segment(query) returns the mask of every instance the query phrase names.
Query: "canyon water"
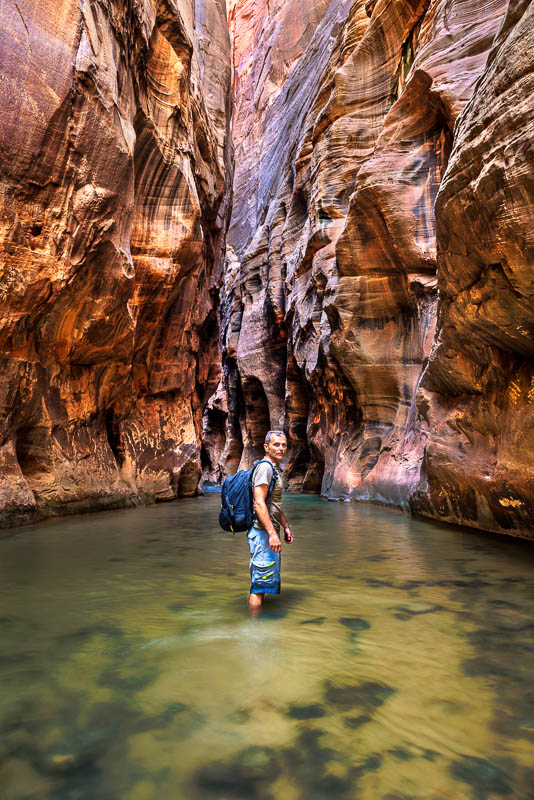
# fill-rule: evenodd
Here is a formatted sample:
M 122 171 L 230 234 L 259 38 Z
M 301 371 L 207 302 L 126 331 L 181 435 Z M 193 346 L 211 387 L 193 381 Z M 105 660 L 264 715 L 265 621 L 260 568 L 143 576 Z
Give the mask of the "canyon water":
M 245 535 L 224 534 L 216 525 L 220 497 L 212 495 L 164 505 L 52 521 L 4 533 L 0 541 L 0 793 L 3 800 L 35 800 L 317 800 L 325 798 L 373 800 L 534 798 L 534 545 L 517 540 L 441 526 L 377 507 L 327 502 L 316 497 L 290 496 L 283 501 L 297 540 L 282 552 L 282 596 L 269 598 L 261 614 L 252 618 L 247 611 L 248 551 Z

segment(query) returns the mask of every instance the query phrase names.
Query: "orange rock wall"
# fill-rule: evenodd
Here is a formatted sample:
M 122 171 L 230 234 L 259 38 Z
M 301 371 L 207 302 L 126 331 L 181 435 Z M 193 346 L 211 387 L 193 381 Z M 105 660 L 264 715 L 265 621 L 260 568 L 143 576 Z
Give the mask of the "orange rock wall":
M 260 452 L 266 427 L 283 427 L 291 433 L 286 486 L 329 496 L 384 502 L 449 521 L 526 535 L 532 527 L 532 458 L 528 440 L 531 403 L 532 279 L 529 214 L 532 207 L 531 47 L 532 11 L 528 3 L 500 0 L 366 0 L 299 3 L 281 0 L 276 4 L 237 3 L 230 9 L 234 78 L 235 189 L 222 306 L 224 347 L 222 383 L 205 416 L 205 425 L 217 441 L 216 457 L 221 472 L 249 464 Z
M 0 25 L 3 79 L 0 85 L 2 124 L 0 316 L 0 519 L 4 525 L 49 514 L 128 504 L 195 493 L 199 470 L 202 407 L 218 382 L 219 360 L 216 308 L 229 198 L 224 176 L 231 174 L 228 136 L 230 57 L 225 5 L 219 0 L 93 0 L 50 2 L 19 1 L 2 3 Z
M 429 430 L 420 483 L 411 501 L 414 511 L 452 522 L 531 537 L 534 524 L 534 231 L 534 113 L 533 98 L 534 8 L 531 3 L 512 0 L 490 52 L 488 63 L 472 99 L 459 120 L 449 164 L 437 200 L 438 275 L 440 295 L 436 336 L 422 381 L 417 409 Z
M 0 326 L 0 525 L 22 522 L 53 514 L 194 495 L 200 473 L 213 482 L 260 456 L 266 428 L 284 428 L 290 435 L 286 487 L 341 498 L 386 503 L 451 522 L 531 537 L 534 500 L 532 445 L 534 393 L 532 293 L 533 118 L 532 93 L 533 12 L 526 0 L 276 0 L 270 3 L 211 0 L 61 0 L 57 3 L 20 0 L 0 6 L 2 68 Z M 222 373 L 220 368 L 219 319 L 222 325 Z

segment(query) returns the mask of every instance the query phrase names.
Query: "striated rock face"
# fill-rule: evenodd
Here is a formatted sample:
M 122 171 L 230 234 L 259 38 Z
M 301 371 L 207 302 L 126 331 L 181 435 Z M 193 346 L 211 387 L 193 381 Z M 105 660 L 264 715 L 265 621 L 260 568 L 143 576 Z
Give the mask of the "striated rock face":
M 532 220 L 534 201 L 534 118 L 533 97 L 534 8 L 531 3 L 512 0 L 473 98 L 458 122 L 453 149 L 437 202 L 440 301 L 436 339 L 421 384 L 418 409 L 430 431 L 425 453 L 421 480 L 412 502 L 414 511 L 453 522 L 532 537 L 534 514 L 534 231 Z
M 230 13 L 235 89 L 235 191 L 222 308 L 224 346 L 222 383 L 205 416 L 205 428 L 217 443 L 210 466 L 231 471 L 258 456 L 267 427 L 283 427 L 291 434 L 286 480 L 289 488 L 388 503 L 446 520 L 525 534 L 532 525 L 532 460 L 530 442 L 532 395 L 532 273 L 529 214 L 532 207 L 531 31 L 530 4 L 503 0 L 388 0 L 280 2 L 273 4 L 235 4 Z
M 357 393 L 362 413 L 362 428 L 342 479 L 353 496 L 392 502 L 405 508 L 418 480 L 426 433 L 415 411 L 415 397 L 422 366 L 431 346 L 436 317 L 436 223 L 433 206 L 450 156 L 456 118 L 471 96 L 476 82 L 481 73 L 507 3 L 493 1 L 481 8 L 465 1 L 419 4 L 396 43 L 400 55 L 380 129 L 371 155 L 362 162 L 348 206 L 345 226 L 336 248 L 339 280 L 327 312 L 332 326 L 331 350 Z M 404 13 L 409 13 L 409 4 L 405 4 Z
M 2 3 L 0 30 L 3 60 L 0 93 L 2 108 L 0 378 L 0 516 L 7 523 L 52 513 L 194 494 L 200 469 L 201 410 L 218 382 L 219 362 L 216 309 L 228 203 L 224 174 L 231 175 L 228 136 L 230 59 L 225 7 L 222 0 L 88 0 L 38 4 L 29 0 Z
M 291 439 L 285 476 L 287 488 L 342 498 L 387 503 L 450 522 L 530 536 L 534 517 L 533 436 L 534 379 L 532 66 L 534 11 L 526 0 L 276 0 L 270 3 L 211 0 L 63 0 L 55 5 L 6 1 L 0 11 L 2 67 L 0 355 L 0 524 L 51 514 L 194 494 L 201 471 L 208 484 L 261 456 L 267 428 L 285 428 Z M 222 370 L 219 349 L 219 319 L 222 323 Z

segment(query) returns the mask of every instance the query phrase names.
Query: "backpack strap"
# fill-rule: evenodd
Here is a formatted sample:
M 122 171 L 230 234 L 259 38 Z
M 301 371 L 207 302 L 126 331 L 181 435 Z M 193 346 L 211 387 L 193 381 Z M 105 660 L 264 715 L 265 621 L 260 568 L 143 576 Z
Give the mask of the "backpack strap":
M 268 491 L 267 498 L 267 502 L 270 498 L 275 484 L 278 477 L 278 473 L 274 465 L 270 460 L 266 459 L 262 459 L 254 465 L 254 473 L 258 466 L 262 463 L 268 463 L 272 468 L 272 476 L 270 485 Z

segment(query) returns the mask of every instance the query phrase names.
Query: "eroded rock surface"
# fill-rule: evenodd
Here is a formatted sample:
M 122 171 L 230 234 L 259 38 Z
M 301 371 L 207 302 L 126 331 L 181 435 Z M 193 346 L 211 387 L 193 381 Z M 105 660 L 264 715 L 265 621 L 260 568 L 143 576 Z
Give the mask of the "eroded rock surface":
M 231 174 L 227 132 L 230 66 L 226 10 L 222 0 L 63 1 L 55 4 L 8 0 L 2 4 L 0 30 L 3 60 L 0 93 L 3 116 L 1 151 L 2 248 L 0 346 L 0 512 L 3 523 L 22 521 L 39 515 L 195 494 L 199 472 L 202 407 L 218 383 L 219 365 L 216 308 L 228 202 L 224 176 Z
M 64 0 L 58 4 L 6 1 L 2 6 L 2 239 L 0 349 L 0 511 L 3 524 L 53 513 L 194 494 L 200 472 L 214 483 L 261 454 L 264 433 L 270 426 L 290 432 L 286 487 L 341 498 L 388 503 L 451 522 L 532 536 L 534 493 L 532 444 L 534 394 L 532 292 L 533 117 L 532 102 L 533 7 L 524 0 L 292 0 L 229 2 L 228 12 L 221 0 Z M 232 151 L 227 129 L 231 115 L 235 153 L 232 214 L 224 272 L 222 260 L 231 195 Z M 222 321 L 223 363 L 219 381 L 218 312 Z M 233 108 L 228 90 L 233 69 Z
M 529 218 L 532 203 L 531 32 L 530 4 L 503 0 L 383 0 L 288 3 L 234 5 L 230 15 L 233 36 L 235 192 L 222 310 L 224 326 L 224 381 L 204 421 L 217 440 L 219 465 L 231 471 L 261 453 L 262 434 L 269 426 L 289 430 L 291 445 L 286 473 L 287 487 L 339 497 L 373 500 L 480 527 L 524 533 L 532 524 L 532 459 L 528 439 L 532 426 L 532 273 Z M 289 39 L 280 39 L 291 18 Z
M 488 63 L 474 96 L 459 121 L 449 165 L 437 201 L 440 300 L 437 333 L 428 364 L 421 380 L 418 408 L 430 431 L 425 453 L 421 481 L 412 502 L 415 511 L 453 522 L 532 537 L 534 521 L 534 230 L 532 219 L 534 200 L 534 119 L 533 96 L 534 9 L 531 3 L 512 1 L 491 51 Z

